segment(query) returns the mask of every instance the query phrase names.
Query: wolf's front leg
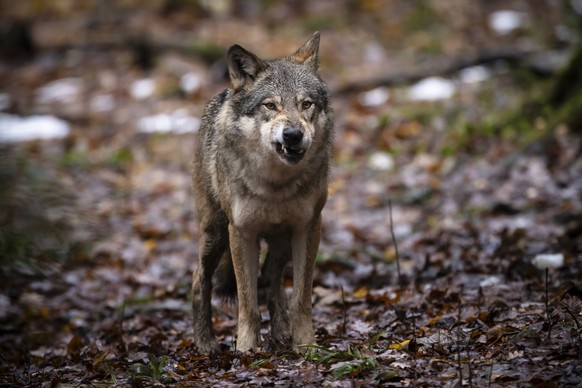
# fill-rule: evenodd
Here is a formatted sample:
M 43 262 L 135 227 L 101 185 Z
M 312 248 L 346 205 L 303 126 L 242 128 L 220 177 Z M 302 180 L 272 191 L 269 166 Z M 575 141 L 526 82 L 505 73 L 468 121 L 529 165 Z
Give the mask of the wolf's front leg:
M 258 303 L 257 289 L 259 250 L 259 241 L 257 235 L 250 233 L 246 233 L 233 225 L 229 225 L 229 233 L 231 253 L 237 284 L 238 307 L 237 344 L 237 350 L 244 352 L 255 349 L 259 341 L 260 329 L 260 315 Z
M 220 346 L 216 340 L 212 329 L 211 308 L 211 302 L 212 280 L 213 274 L 223 254 L 228 254 L 228 243 L 226 229 L 222 230 L 218 228 L 213 229 L 205 227 L 201 233 L 199 240 L 199 261 L 197 270 L 193 273 L 192 292 L 193 324 L 194 343 L 198 350 L 203 353 L 216 353 L 220 351 Z
M 318 216 L 311 226 L 303 230 L 295 230 L 292 239 L 293 286 L 290 309 L 291 323 L 291 330 L 293 346 L 296 350 L 305 350 L 298 347 L 301 345 L 315 344 L 315 340 L 312 319 L 312 309 L 311 300 L 312 292 L 313 274 L 321 233 L 321 216 Z

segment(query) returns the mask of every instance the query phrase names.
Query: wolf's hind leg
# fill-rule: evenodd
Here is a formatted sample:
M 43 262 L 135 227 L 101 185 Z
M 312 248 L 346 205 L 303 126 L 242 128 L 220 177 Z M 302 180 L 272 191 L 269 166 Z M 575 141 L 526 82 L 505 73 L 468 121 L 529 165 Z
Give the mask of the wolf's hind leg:
M 225 226 L 224 228 L 201 228 L 199 240 L 199 261 L 197 270 L 193 273 L 192 290 L 193 324 L 194 344 L 201 353 L 217 353 L 221 350 L 218 342 L 216 341 L 212 327 L 211 304 L 212 278 L 216 268 L 222 256 L 228 254 L 228 234 Z
M 289 232 L 284 235 L 279 235 L 267 237 L 268 253 L 262 268 L 262 277 L 267 280 L 268 284 L 267 304 L 270 316 L 272 346 L 276 347 L 283 346 L 288 346 L 290 343 L 290 326 L 287 297 L 285 294 L 283 286 L 283 272 L 286 265 L 291 260 L 291 245 L 289 239 Z

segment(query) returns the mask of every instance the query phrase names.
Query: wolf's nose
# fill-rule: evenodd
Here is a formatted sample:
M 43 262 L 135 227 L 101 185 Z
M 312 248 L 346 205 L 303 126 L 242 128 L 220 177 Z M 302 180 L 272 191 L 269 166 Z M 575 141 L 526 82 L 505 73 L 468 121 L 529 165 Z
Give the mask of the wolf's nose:
M 302 140 L 303 136 L 303 134 L 299 129 L 291 127 L 288 127 L 283 129 L 283 139 L 286 145 L 291 146 L 295 146 L 299 144 Z

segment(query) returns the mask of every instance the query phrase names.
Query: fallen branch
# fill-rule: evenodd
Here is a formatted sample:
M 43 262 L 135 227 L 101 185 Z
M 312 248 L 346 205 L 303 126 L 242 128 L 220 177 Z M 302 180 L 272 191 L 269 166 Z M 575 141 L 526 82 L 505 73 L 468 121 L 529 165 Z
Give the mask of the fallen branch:
M 496 50 L 490 50 L 470 55 L 464 55 L 456 58 L 440 57 L 429 61 L 415 70 L 408 70 L 391 73 L 372 78 L 352 81 L 345 84 L 332 91 L 332 95 L 343 95 L 360 92 L 378 87 L 387 87 L 411 84 L 431 76 L 450 76 L 465 68 L 480 65 L 490 65 L 500 61 L 524 65 L 531 70 L 541 75 L 551 75 L 564 64 L 567 53 L 559 51 L 536 50 L 517 48 L 507 48 Z
M 398 283 L 400 288 L 404 288 L 404 280 L 401 273 L 400 264 L 400 259 L 397 242 L 396 239 L 393 226 L 392 207 L 392 203 L 390 199 L 388 203 L 389 207 L 390 229 L 391 235 L 395 250 L 395 256 L 397 269 Z
M 550 312 L 549 310 L 548 285 L 549 270 L 547 266 L 545 269 L 545 304 L 546 316 L 548 328 L 548 341 L 552 340 L 551 339 L 552 325 L 553 325 Z

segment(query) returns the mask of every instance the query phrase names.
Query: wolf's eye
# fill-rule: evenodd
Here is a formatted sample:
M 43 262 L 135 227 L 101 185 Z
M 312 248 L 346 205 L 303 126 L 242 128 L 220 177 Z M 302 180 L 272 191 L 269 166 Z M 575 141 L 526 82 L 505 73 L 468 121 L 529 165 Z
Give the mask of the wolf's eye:
M 271 102 L 267 102 L 269 103 L 265 103 L 264 105 L 267 109 L 272 110 L 276 110 L 277 108 L 276 104 Z
M 302 109 L 306 110 L 310 108 L 313 104 L 313 102 L 306 100 L 302 102 Z

